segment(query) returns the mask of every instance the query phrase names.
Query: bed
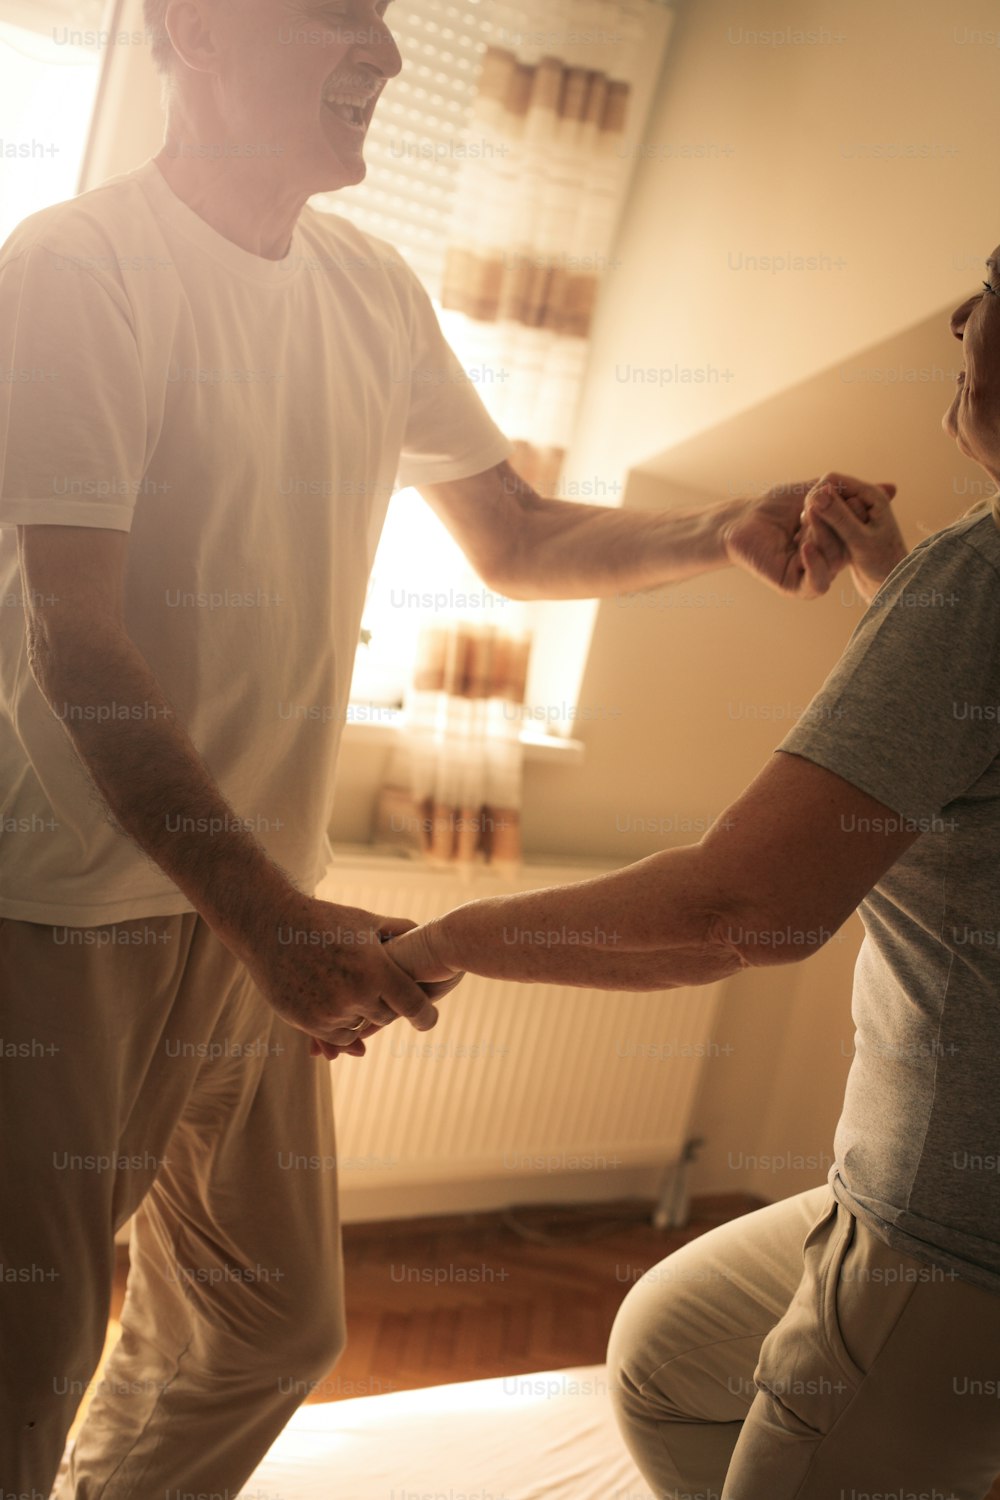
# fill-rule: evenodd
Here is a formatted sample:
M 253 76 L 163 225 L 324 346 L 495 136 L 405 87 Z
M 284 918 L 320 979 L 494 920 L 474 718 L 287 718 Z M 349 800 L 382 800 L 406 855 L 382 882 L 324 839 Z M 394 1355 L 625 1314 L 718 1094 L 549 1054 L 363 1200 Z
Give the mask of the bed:
M 655 1500 L 621 1441 L 609 1404 L 606 1368 L 600 1365 L 535 1373 L 357 1398 L 299 1408 L 241 1494 L 241 1500 L 267 1496 L 279 1500 Z

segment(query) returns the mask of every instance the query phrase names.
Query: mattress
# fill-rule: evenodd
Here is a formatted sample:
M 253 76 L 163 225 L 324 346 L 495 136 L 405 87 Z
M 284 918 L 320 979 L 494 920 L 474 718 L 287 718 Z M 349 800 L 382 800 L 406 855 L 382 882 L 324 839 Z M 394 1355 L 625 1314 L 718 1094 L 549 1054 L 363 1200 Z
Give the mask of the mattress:
M 240 1495 L 240 1500 L 482 1500 L 655 1500 L 623 1445 L 610 1406 L 605 1367 L 589 1366 L 433 1387 L 300 1407 Z

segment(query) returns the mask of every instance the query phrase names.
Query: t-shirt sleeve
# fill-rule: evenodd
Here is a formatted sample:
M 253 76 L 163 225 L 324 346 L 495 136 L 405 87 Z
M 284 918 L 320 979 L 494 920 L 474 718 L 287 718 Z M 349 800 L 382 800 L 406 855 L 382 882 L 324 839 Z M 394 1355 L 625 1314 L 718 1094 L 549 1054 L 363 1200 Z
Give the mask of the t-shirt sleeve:
M 41 523 L 129 530 L 146 465 L 146 401 L 140 357 L 125 295 L 110 279 L 100 278 L 68 258 L 37 244 L 0 261 L 0 526 Z
M 493 467 L 511 454 L 512 444 L 489 415 L 473 383 L 444 336 L 430 298 L 413 272 L 402 263 L 408 286 L 410 306 L 410 368 L 404 373 L 410 387 L 410 402 L 397 480 L 402 488 L 468 477 Z
M 924 822 L 974 785 L 1000 753 L 1000 579 L 992 552 L 1000 553 L 992 538 L 989 552 L 980 549 L 967 527 L 960 533 L 946 531 L 922 544 L 898 568 L 876 596 L 825 684 L 777 749 L 798 754 L 830 770 L 907 819 Z

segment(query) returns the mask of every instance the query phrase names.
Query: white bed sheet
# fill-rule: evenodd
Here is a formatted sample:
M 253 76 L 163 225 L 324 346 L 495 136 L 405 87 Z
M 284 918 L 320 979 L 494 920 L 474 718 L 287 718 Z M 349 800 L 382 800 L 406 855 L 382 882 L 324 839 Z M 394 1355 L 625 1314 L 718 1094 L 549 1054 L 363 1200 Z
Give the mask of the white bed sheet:
M 241 1494 L 239 1500 L 655 1500 L 623 1445 L 610 1407 L 605 1367 L 589 1366 L 391 1393 L 299 1408 Z

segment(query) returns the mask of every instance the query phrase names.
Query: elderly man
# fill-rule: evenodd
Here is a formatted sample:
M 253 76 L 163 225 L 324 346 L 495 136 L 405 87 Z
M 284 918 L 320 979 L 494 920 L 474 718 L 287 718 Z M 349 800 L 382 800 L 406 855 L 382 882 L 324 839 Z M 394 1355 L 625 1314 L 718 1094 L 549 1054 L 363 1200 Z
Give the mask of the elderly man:
M 237 1492 L 314 1380 L 327 1372 L 344 1339 L 330 1077 L 308 1051 L 362 1050 L 369 1030 L 400 1015 L 420 1029 L 435 1024 L 434 985 L 418 986 L 378 943 L 413 923 L 318 901 L 337 750 L 370 565 L 395 477 L 421 488 L 489 585 L 515 597 L 583 597 L 650 588 L 735 561 L 793 595 L 820 594 L 847 555 L 832 531 L 799 524 L 805 484 L 696 512 L 638 516 L 539 498 L 506 463 L 509 447 L 466 381 L 417 378 L 458 369 L 422 289 L 393 248 L 306 206 L 311 195 L 361 180 L 365 131 L 383 86 L 402 66 L 380 0 L 146 0 L 169 104 L 165 148 L 140 168 L 24 222 L 0 253 L 0 367 L 44 372 L 46 379 L 8 382 L 0 410 L 0 593 L 19 608 L 0 609 L 0 769 L 6 800 L 0 864 L 0 974 L 5 1062 L 2 1285 L 4 1380 L 0 1470 L 5 1490 L 47 1495 L 79 1396 L 97 1364 L 105 1334 L 116 1228 L 134 1215 L 124 1330 L 57 1492 L 62 1500 Z M 873 588 L 905 552 L 883 492 L 844 481 L 864 522 L 850 560 Z M 293 683 L 298 698 L 336 709 L 319 723 L 282 721 L 276 707 Z

